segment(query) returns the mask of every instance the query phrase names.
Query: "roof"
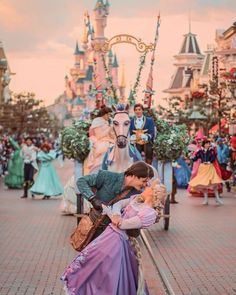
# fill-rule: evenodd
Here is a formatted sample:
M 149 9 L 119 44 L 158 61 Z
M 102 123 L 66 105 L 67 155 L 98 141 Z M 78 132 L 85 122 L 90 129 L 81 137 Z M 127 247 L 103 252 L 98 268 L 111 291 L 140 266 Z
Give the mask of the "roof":
M 114 58 L 112 66 L 114 68 L 118 68 L 119 66 L 117 59 L 116 54 L 114 54 Z
M 93 77 L 93 66 L 91 65 L 89 65 L 86 73 L 86 76 L 81 78 L 77 79 L 76 83 L 81 84 L 85 82 L 86 81 L 92 81 Z
M 76 43 L 75 52 L 74 50 L 74 55 L 79 55 L 84 54 L 84 51 L 80 50 L 79 47 L 78 40 Z
M 83 105 L 84 103 L 82 99 L 78 96 L 73 100 L 73 105 Z
M 196 40 L 196 35 L 189 32 L 188 34 L 184 35 L 184 40 L 181 49 L 179 53 L 182 54 L 199 54 L 201 55 L 200 49 L 198 45 L 197 38 Z
M 170 89 L 176 89 L 181 88 L 190 87 L 191 80 L 193 76 L 193 73 L 191 69 L 186 69 L 183 67 L 179 67 L 177 70 L 177 71 L 171 84 Z
M 89 65 L 87 70 L 85 80 L 90 81 L 92 81 L 93 77 L 93 66 L 91 65 Z

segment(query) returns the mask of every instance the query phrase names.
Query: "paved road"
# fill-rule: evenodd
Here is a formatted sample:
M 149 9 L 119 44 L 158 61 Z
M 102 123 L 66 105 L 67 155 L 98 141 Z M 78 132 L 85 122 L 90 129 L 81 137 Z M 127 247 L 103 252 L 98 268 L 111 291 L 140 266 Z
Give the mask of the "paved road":
M 176 295 L 180 295 L 184 294 L 189 295 L 231 295 L 236 294 L 236 187 L 232 192 L 223 194 L 224 206 L 217 207 L 213 198 L 210 198 L 210 204 L 206 206 L 201 205 L 202 198 L 187 196 L 186 190 L 179 190 L 177 198 L 180 204 L 171 205 L 171 219 L 170 228 L 168 232 L 162 230 L 159 224 L 154 226 L 146 232 L 148 238 L 157 262 L 165 273 Z
M 236 294 L 236 221 L 235 217 L 236 201 L 236 192 L 225 194 L 224 200 L 225 205 L 221 207 L 215 207 L 213 198 L 210 205 L 205 207 L 201 205 L 202 198 L 187 197 L 185 190 L 179 190 L 177 198 L 181 203 L 171 206 L 171 222 L 169 232 L 164 231 L 160 223 L 145 231 L 157 262 L 161 269 L 166 275 L 176 295 L 182 294 L 195 295 Z M 75 225 L 75 218 L 71 216 L 61 216 L 59 209 L 60 200 L 56 198 L 48 200 L 41 200 L 38 196 L 35 200 L 29 199 L 20 199 L 21 190 L 5 190 L 0 180 L 0 234 L 1 238 L 0 247 L 0 295 L 57 295 L 64 294 L 59 278 L 65 267 L 69 264 L 76 254 L 69 244 L 69 236 Z M 159 277 L 146 250 L 142 247 L 144 259 L 144 269 L 151 295 L 164 295 L 165 293 Z M 64 184 L 72 172 L 74 167 L 70 161 L 66 161 L 64 168 L 60 168 L 56 165 L 59 174 Z
M 55 198 L 48 200 L 41 200 L 42 197 L 37 197 L 33 200 L 30 198 L 21 200 L 22 190 L 8 190 L 4 188 L 2 180 L 0 178 L 0 235 L 1 239 L 0 246 L 0 295 L 57 295 L 64 294 L 59 278 L 65 268 L 72 260 L 76 255 L 76 253 L 69 244 L 69 237 L 76 224 L 76 217 L 68 216 L 62 216 L 59 210 L 60 202 L 60 198 Z M 161 295 L 165 293 L 155 268 L 152 264 L 147 252 L 143 248 L 145 274 L 150 291 L 150 295 Z M 64 184 L 73 171 L 73 165 L 71 161 L 66 161 L 64 168 L 60 168 L 56 162 L 55 164 L 61 179 Z

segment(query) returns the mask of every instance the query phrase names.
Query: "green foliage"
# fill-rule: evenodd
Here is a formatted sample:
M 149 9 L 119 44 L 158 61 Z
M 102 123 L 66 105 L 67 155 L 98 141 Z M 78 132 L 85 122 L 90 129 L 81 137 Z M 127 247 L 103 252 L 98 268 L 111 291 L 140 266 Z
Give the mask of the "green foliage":
M 189 138 L 186 125 L 179 125 L 171 124 L 158 118 L 155 122 L 157 130 L 157 135 L 154 140 L 153 147 L 156 154 L 157 159 L 163 161 L 172 161 L 178 159 L 185 150 L 189 142 L 190 138 Z
M 15 133 L 19 135 L 24 134 L 34 136 L 40 133 L 43 133 L 48 135 L 56 133 L 61 127 L 56 117 L 48 112 L 47 108 L 41 105 L 42 101 L 35 98 L 34 93 L 28 92 L 23 92 L 14 94 L 14 98 L 8 103 L 1 106 L 3 110 L 0 122 L 3 127 L 11 134 Z
M 72 126 L 71 127 L 67 127 L 62 131 L 61 144 L 61 148 L 64 154 L 67 158 L 72 158 L 78 160 L 82 162 L 85 160 L 89 153 L 90 149 L 90 144 L 88 135 L 88 131 L 91 124 L 89 121 L 79 120 L 75 122 L 74 122 Z

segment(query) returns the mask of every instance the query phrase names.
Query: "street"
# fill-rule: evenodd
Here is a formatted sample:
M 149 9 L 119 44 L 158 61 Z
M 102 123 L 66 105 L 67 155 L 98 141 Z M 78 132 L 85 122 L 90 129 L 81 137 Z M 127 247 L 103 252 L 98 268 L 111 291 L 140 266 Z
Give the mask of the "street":
M 171 205 L 171 219 L 169 231 L 164 231 L 161 222 L 144 231 L 147 237 L 159 268 L 164 272 L 175 294 L 197 295 L 236 294 L 236 224 L 235 220 L 236 198 L 236 192 L 226 193 L 223 199 L 224 206 L 217 207 L 214 203 L 214 199 L 210 198 L 210 205 L 206 206 L 201 205 L 202 198 L 188 197 L 185 190 L 178 190 L 177 198 L 180 204 Z M 39 196 L 34 199 L 20 199 L 22 190 L 9 190 L 4 188 L 2 178 L 0 184 L 0 232 L 1 236 L 0 251 L 0 295 L 7 295 L 52 295 L 64 294 L 60 280 L 60 276 L 65 268 L 77 254 L 69 244 L 69 237 L 76 224 L 76 218 L 72 216 L 62 216 L 59 209 L 60 203 L 60 198 L 54 198 L 47 200 L 42 200 Z M 144 270 L 151 295 L 161 295 L 165 294 L 160 278 L 146 250 L 142 246 L 144 265 Z M 73 172 L 73 163 L 67 159 L 62 169 L 55 161 L 56 168 L 64 185 Z

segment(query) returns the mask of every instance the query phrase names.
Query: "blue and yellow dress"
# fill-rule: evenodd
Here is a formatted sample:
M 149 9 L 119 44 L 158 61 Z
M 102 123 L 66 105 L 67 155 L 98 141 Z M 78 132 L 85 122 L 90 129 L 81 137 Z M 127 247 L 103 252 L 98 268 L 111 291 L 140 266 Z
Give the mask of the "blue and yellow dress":
M 197 175 L 191 180 L 190 179 L 189 185 L 193 188 L 197 190 L 206 189 L 211 188 L 218 185 L 218 184 L 222 183 L 223 180 L 221 178 L 217 173 L 217 171 L 213 163 L 216 161 L 217 154 L 214 148 L 210 147 L 210 148 L 206 150 L 202 148 L 200 149 L 192 159 L 196 162 L 199 158 L 201 162 L 198 169 Z

